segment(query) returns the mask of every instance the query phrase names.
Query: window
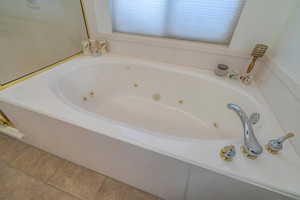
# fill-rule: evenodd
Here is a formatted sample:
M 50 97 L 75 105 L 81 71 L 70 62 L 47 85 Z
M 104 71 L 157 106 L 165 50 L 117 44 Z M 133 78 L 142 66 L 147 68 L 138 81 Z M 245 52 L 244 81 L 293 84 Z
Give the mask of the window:
M 244 4 L 246 0 L 111 0 L 111 5 L 113 28 L 113 32 L 119 32 L 164 37 L 189 40 L 198 40 L 216 43 L 228 44 L 231 38 Z

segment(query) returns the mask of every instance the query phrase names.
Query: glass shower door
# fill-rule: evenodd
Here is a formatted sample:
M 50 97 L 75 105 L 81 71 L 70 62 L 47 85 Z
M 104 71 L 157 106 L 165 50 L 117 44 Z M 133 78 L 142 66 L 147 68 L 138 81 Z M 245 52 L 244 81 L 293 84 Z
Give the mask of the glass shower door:
M 81 41 L 86 39 L 87 35 L 80 0 L 0 0 L 0 84 L 2 85 L 54 63 L 78 53 L 81 51 Z

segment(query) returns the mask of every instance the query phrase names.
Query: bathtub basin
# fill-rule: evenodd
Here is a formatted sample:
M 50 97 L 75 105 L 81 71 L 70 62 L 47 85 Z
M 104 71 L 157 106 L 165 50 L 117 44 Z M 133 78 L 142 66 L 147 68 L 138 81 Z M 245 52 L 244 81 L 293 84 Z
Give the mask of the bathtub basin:
M 238 117 L 227 108 L 227 103 L 234 103 L 239 105 L 249 113 L 249 115 L 253 112 L 260 112 L 261 107 L 255 98 L 242 89 L 229 83 L 224 84 L 224 80 L 216 78 L 214 74 L 209 71 L 193 72 L 188 72 L 185 70 L 178 70 L 170 69 L 169 67 L 131 63 L 122 63 L 114 61 L 104 61 L 101 65 L 97 64 L 92 64 L 83 68 L 77 68 L 68 73 L 62 74 L 54 81 L 54 90 L 58 97 L 68 105 L 86 114 L 93 115 L 105 120 L 109 120 L 113 123 L 164 137 L 183 139 L 217 140 L 232 139 L 237 139 L 241 138 L 242 125 Z M 259 134 L 259 128 L 255 131 Z
M 255 161 L 245 158 L 239 151 L 243 135 L 243 128 L 237 114 L 227 108 L 227 103 L 234 103 L 242 107 L 249 115 L 254 112 L 261 113 L 261 120 L 254 127 L 254 131 L 260 143 L 265 144 L 271 139 L 285 135 L 255 84 L 246 86 L 235 80 L 216 77 L 212 71 L 183 66 L 152 62 L 129 58 L 108 56 L 99 58 L 87 57 L 77 58 L 5 90 L 0 93 L 0 107 L 24 134 L 24 141 L 64 158 L 122 181 L 168 200 L 183 200 L 193 181 L 193 167 L 200 171 L 199 180 L 205 180 L 207 174 L 214 172 L 224 179 L 220 174 L 294 198 L 300 198 L 300 161 L 291 144 L 287 142 L 281 155 L 275 156 L 265 152 Z M 224 162 L 219 156 L 219 152 L 222 147 L 234 144 L 237 149 L 237 154 L 232 163 Z M 242 190 L 250 195 L 256 193 L 246 185 Z M 229 187 L 234 188 L 242 184 L 240 182 Z M 219 179 L 208 187 L 215 187 Z M 205 192 L 207 185 L 201 183 Z M 221 191 L 224 185 L 220 185 Z

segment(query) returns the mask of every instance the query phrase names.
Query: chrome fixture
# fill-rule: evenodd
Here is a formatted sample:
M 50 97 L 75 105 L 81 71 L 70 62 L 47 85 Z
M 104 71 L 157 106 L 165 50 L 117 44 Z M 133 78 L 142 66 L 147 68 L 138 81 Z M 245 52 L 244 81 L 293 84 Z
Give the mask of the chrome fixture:
M 233 145 L 229 145 L 231 146 L 226 146 L 222 148 L 219 154 L 221 158 L 225 161 L 232 161 L 233 158 L 236 154 L 235 146 Z
M 253 113 L 252 115 L 251 113 L 250 119 L 249 117 L 250 123 L 254 125 L 258 123 L 260 119 L 260 114 L 258 113 Z
M 246 85 L 250 85 L 251 84 L 253 80 L 253 76 L 249 74 L 244 74 L 246 75 L 241 75 L 240 78 L 241 82 L 245 84 Z
M 292 133 L 288 133 L 288 134 L 282 137 L 275 139 L 270 140 L 266 146 L 267 151 L 273 154 L 278 154 L 283 148 L 283 142 L 290 138 L 296 136 Z
M 242 152 L 246 154 L 248 158 L 252 159 L 256 159 L 263 151 L 262 147 L 259 143 L 256 137 L 255 137 L 252 125 L 257 123 L 259 120 L 259 114 L 257 113 L 253 113 L 249 119 L 247 115 L 242 109 L 242 108 L 237 105 L 233 104 L 227 104 L 228 108 L 235 111 L 238 115 L 243 125 L 244 131 L 244 137 L 243 141 Z
M 239 79 L 240 77 L 240 73 L 235 71 L 236 70 L 230 70 L 228 74 L 228 78 L 231 79 Z
M 218 64 L 217 68 L 214 70 L 214 71 L 217 76 L 224 77 L 228 74 L 228 70 L 229 68 L 227 65 L 223 64 Z

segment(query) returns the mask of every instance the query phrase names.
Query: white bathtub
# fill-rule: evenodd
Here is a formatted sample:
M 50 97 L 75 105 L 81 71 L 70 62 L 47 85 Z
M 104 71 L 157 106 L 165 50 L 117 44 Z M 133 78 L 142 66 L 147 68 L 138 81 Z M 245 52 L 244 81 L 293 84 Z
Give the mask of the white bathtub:
M 239 105 L 249 113 L 262 111 L 262 105 L 243 88 L 236 85 L 236 81 L 225 83 L 223 79 L 217 79 L 214 74 L 209 71 L 203 71 L 187 70 L 168 66 L 131 62 L 121 62 L 117 60 L 104 60 L 100 63 L 93 63 L 84 67 L 75 67 L 60 74 L 51 84 L 59 99 L 65 102 L 66 105 L 78 110 L 83 114 L 90 115 L 109 122 L 115 125 L 120 125 L 146 132 L 155 134 L 158 136 L 182 139 L 220 140 L 241 138 L 241 123 L 238 116 L 227 108 L 227 103 L 234 103 Z
M 270 139 L 284 134 L 254 84 L 250 86 L 241 85 L 239 81 L 216 77 L 213 72 L 186 67 L 115 57 L 104 57 L 98 58 L 80 57 L 1 92 L 0 97 L 0 109 L 5 112 L 25 135 L 24 141 L 80 164 L 128 183 L 166 199 L 176 200 L 200 198 L 205 189 L 192 189 L 194 181 L 193 171 L 208 175 L 212 171 L 292 197 L 300 197 L 300 177 L 299 170 L 300 162 L 291 145 L 287 143 L 282 154 L 276 157 L 266 152 L 256 160 L 247 160 L 239 151 L 233 162 L 229 163 L 222 161 L 217 154 L 224 145 L 235 144 L 238 150 L 243 136 L 242 125 L 237 115 L 226 107 L 229 102 L 239 105 L 249 114 L 256 112 L 261 113 L 261 121 L 254 127 L 255 133 L 262 145 Z M 270 197 L 275 194 L 254 187 L 260 194 Z M 252 199 L 253 191 L 247 189 L 253 187 L 247 185 L 244 190 Z M 245 184 L 238 181 L 234 187 Z M 219 188 L 213 183 L 212 187 Z

